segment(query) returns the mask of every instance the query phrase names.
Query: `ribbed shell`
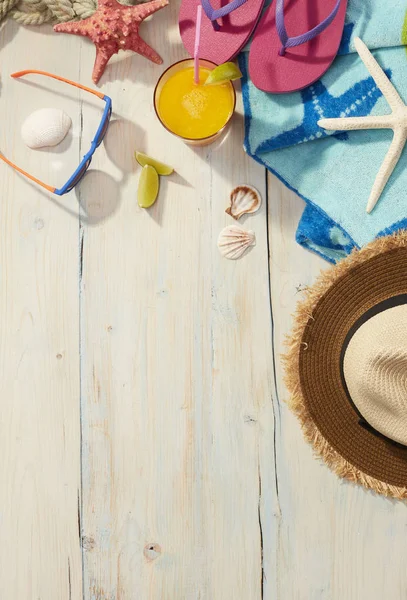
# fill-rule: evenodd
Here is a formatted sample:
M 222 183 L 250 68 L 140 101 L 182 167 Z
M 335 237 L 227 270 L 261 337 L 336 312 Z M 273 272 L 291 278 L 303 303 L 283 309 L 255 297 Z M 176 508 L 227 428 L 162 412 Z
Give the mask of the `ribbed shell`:
M 34 149 L 45 147 L 58 145 L 66 136 L 72 124 L 71 118 L 62 110 L 53 108 L 46 108 L 35 111 L 27 117 L 22 126 L 21 131 L 22 139 L 27 146 Z
M 218 247 L 220 252 L 225 258 L 234 260 L 240 258 L 250 246 L 254 246 L 256 243 L 256 238 L 254 232 L 246 230 L 236 225 L 226 226 L 220 233 L 218 240 Z
M 230 206 L 224 211 L 237 220 L 244 214 L 254 213 L 259 210 L 262 200 L 260 193 L 253 187 L 248 185 L 239 185 L 233 189 L 230 195 Z

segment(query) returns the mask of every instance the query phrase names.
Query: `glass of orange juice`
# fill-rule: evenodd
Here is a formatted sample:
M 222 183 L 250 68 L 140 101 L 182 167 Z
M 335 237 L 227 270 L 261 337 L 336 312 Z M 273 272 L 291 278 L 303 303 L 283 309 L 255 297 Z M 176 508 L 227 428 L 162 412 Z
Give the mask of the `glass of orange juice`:
M 209 61 L 201 59 L 199 61 L 199 85 L 194 80 L 194 59 L 187 59 L 178 62 L 169 67 L 161 76 L 154 91 L 154 105 L 157 116 L 164 127 L 173 134 L 189 144 L 194 145 L 207 145 L 216 140 L 223 132 L 233 116 L 236 103 L 236 94 L 233 84 L 229 81 L 219 85 L 203 85 L 209 74 L 217 65 Z

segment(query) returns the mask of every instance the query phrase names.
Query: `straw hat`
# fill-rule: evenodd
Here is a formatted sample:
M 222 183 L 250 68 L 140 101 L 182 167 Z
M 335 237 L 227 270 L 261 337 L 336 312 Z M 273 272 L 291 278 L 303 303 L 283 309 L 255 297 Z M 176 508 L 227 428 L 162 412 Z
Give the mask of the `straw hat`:
M 354 253 L 323 274 L 307 293 L 307 297 L 298 307 L 286 358 L 286 382 L 291 394 L 290 405 L 301 421 L 306 438 L 330 467 L 340 476 L 368 487 L 380 493 L 398 498 L 407 498 L 407 231 L 390 237 L 378 239 L 363 249 Z

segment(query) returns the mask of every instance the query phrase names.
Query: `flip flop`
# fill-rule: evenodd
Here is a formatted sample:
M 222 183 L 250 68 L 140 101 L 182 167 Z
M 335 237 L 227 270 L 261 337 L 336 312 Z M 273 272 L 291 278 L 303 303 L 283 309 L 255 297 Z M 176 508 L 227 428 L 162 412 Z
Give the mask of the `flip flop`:
M 232 0 L 228 5 L 225 0 L 182 0 L 179 16 L 179 29 L 184 46 L 192 57 L 194 53 L 194 46 L 197 6 L 202 3 L 203 10 L 200 43 L 200 57 L 211 61 L 217 64 L 221 64 L 230 60 L 239 53 L 249 39 L 260 17 L 265 0 Z
M 249 71 L 252 82 L 258 88 L 264 91 L 274 93 L 285 93 L 300 90 L 312 84 L 325 73 L 333 61 L 338 51 L 343 31 L 347 4 L 347 0 L 275 0 L 260 21 L 251 46 L 249 57 Z

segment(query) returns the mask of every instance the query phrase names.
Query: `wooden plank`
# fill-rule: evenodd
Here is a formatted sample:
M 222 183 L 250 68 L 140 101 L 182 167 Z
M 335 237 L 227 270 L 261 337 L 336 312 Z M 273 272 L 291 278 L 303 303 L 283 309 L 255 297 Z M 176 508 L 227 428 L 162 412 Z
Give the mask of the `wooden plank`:
M 78 526 L 78 496 L 80 492 L 79 343 L 78 264 L 78 236 L 77 203 L 72 195 L 59 203 L 5 165 L 0 163 L 0 240 L 0 399 L 0 598 L 21 600 L 68 600 L 81 598 L 81 553 Z M 79 52 L 68 48 L 67 40 L 43 35 L 51 29 L 24 29 L 10 22 L 1 30 L 1 75 L 0 111 L 2 116 L 0 139 L 1 151 L 24 168 L 49 182 L 63 183 L 78 165 L 79 114 L 76 91 L 72 94 L 55 82 L 36 79 L 40 87 L 10 79 L 9 74 L 16 70 L 33 67 L 54 71 L 75 79 L 78 73 Z M 74 130 L 57 150 L 35 152 L 24 147 L 20 137 L 21 121 L 34 109 L 47 106 L 62 107 L 74 120 Z M 70 62 L 59 60 L 69 52 Z M 35 56 L 28 54 L 35 47 Z
M 242 224 L 257 231 L 257 246 L 239 262 L 222 260 L 215 245 L 221 228 L 232 221 L 224 212 L 231 187 L 249 181 L 265 194 L 265 171 L 242 153 L 243 120 L 240 112 L 223 144 L 192 150 L 166 133 L 154 117 L 151 100 L 153 87 L 162 70 L 133 55 L 117 59 L 105 74 L 103 90 L 112 96 L 116 114 L 104 147 L 95 158 L 92 188 L 84 182 L 80 196 L 91 206 L 111 206 L 114 181 L 108 191 L 107 177 L 120 182 L 115 209 L 92 227 L 83 222 L 82 329 L 82 373 L 84 489 L 85 597 L 90 600 L 138 598 L 164 600 L 207 598 L 261 599 L 262 578 L 262 538 L 259 520 L 259 457 L 263 436 L 272 436 L 271 393 L 272 371 L 268 282 L 267 237 L 265 209 Z M 135 201 L 139 170 L 131 159 L 135 146 L 175 166 L 177 174 L 161 181 L 160 199 L 150 211 L 139 209 Z M 175 38 L 178 8 L 176 3 L 157 14 L 144 29 L 146 37 L 166 58 L 165 65 L 185 56 L 179 42 L 169 47 L 166 37 Z M 91 68 L 91 56 L 84 47 L 82 73 Z M 274 479 L 264 474 L 263 489 L 271 489 Z M 94 117 L 84 106 L 84 124 Z
M 277 570 L 271 598 L 286 599 L 357 600 L 364 597 L 379 600 L 383 598 L 405 599 L 407 591 L 407 577 L 404 562 L 405 531 L 407 519 L 404 503 L 386 499 L 368 492 L 362 488 L 340 480 L 332 472 L 313 457 L 311 449 L 303 439 L 299 424 L 284 403 L 287 393 L 282 380 L 283 374 L 279 356 L 284 350 L 284 339 L 291 326 L 291 317 L 302 288 L 312 285 L 319 270 L 328 266 L 326 262 L 297 245 L 294 238 L 295 230 L 303 208 L 303 202 L 270 175 L 269 180 L 270 199 L 269 211 L 271 288 L 274 319 L 274 348 L 276 367 L 278 398 L 276 433 L 276 449 L 278 493 L 281 516 L 276 552 Z

